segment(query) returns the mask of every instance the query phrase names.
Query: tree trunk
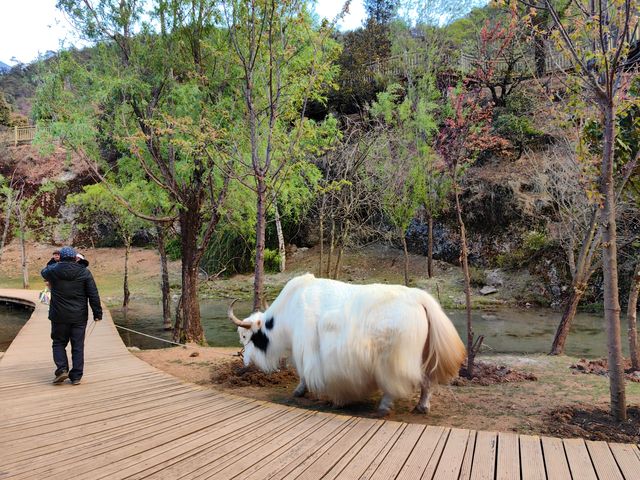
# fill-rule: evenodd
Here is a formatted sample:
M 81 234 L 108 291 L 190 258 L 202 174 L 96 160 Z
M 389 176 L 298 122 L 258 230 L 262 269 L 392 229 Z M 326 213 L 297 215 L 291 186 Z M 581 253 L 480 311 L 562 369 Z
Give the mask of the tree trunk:
M 320 250 L 319 254 L 318 277 L 323 277 L 323 267 L 324 245 L 324 214 L 321 213 L 319 217 L 319 244 Z
M 345 246 L 341 245 L 338 250 L 338 252 L 335 263 L 332 277 L 334 280 L 338 280 L 340 272 L 342 259 L 343 255 L 344 247 Z
M 179 215 L 182 255 L 182 290 L 179 307 L 180 311 L 176 313 L 176 328 L 174 332 L 174 339 L 182 343 L 194 342 L 205 346 L 206 341 L 202 327 L 198 297 L 198 264 L 200 256 L 198 249 L 198 237 L 201 224 L 200 219 L 200 209 L 192 205 L 184 209 Z
M 26 249 L 26 245 L 24 233 L 21 233 L 20 238 L 20 242 L 22 262 L 23 284 L 23 289 L 29 289 L 29 281 L 28 266 Z
M 559 324 L 551 347 L 550 355 L 560 355 L 564 354 L 566 340 L 570 330 L 571 325 L 576 313 L 577 308 L 586 288 L 586 283 L 580 283 L 574 287 L 570 297 L 566 304 L 560 324 Z
M 467 378 L 473 378 L 474 368 L 474 364 L 476 353 L 474 345 L 474 334 L 472 325 L 471 306 L 471 292 L 470 277 L 468 265 L 468 258 L 466 236 L 466 231 L 462 215 L 462 210 L 459 199 L 459 186 L 454 182 L 455 199 L 457 218 L 460 232 L 461 252 L 460 258 L 464 277 L 465 291 L 466 314 L 467 332 Z
M 433 278 L 433 218 L 431 214 L 428 214 L 428 240 L 427 263 L 427 268 L 428 278 Z
M 275 218 L 276 228 L 278 241 L 280 261 L 280 272 L 284 272 L 286 268 L 286 250 L 283 232 L 281 221 L 277 204 L 276 200 L 274 197 Z
M 629 349 L 632 367 L 633 370 L 640 371 L 640 359 L 637 330 L 637 308 L 638 298 L 640 291 L 640 259 L 636 266 L 629 295 L 627 315 L 628 325 L 628 333 Z
M 23 212 L 18 209 L 17 214 L 19 225 L 20 232 L 19 237 L 21 253 L 23 281 L 23 288 L 28 290 L 29 286 L 29 282 L 28 265 L 26 249 L 26 242 L 25 238 L 26 234 L 26 227 L 24 219 Z M 19 206 L 16 208 L 20 209 L 22 207 Z
M 128 267 L 129 259 L 131 248 L 131 244 L 130 239 L 126 238 L 125 241 L 125 255 L 124 268 L 123 291 L 123 304 L 122 306 L 124 310 L 128 309 L 130 298 L 130 292 L 128 282 Z
M 330 240 L 329 251 L 327 256 L 326 273 L 326 278 L 331 278 L 331 268 L 332 258 L 334 250 L 335 244 L 335 220 L 332 215 L 331 223 Z
M 160 256 L 161 278 L 162 305 L 163 307 L 163 330 L 172 330 L 171 320 L 170 288 L 168 269 L 168 265 L 165 241 L 165 228 L 161 225 L 157 225 L 158 247 Z
M 402 230 L 400 234 L 403 247 L 404 257 L 404 282 L 405 286 L 409 286 L 409 261 L 407 244 L 404 230 Z
M 611 413 L 618 421 L 626 421 L 627 415 L 623 361 L 621 343 L 620 309 L 618 293 L 616 214 L 616 201 L 613 174 L 614 167 L 615 117 L 614 107 L 611 101 L 607 101 L 603 106 L 604 121 L 603 154 L 600 192 L 603 198 L 603 204 L 601 212 L 601 222 L 604 227 L 602 247 L 603 252 L 604 303 L 608 342 L 608 366 L 610 383 Z
M 540 78 L 544 76 L 546 72 L 546 45 L 544 31 L 546 31 L 546 24 L 548 15 L 545 13 L 544 6 L 544 1 L 540 2 L 535 2 L 539 5 L 537 13 L 533 19 L 534 35 L 534 50 L 535 72 L 537 77 Z
M 254 288 L 254 294 L 253 311 L 263 310 L 264 304 L 264 257 L 265 243 L 266 221 L 266 185 L 264 177 L 257 175 L 257 202 L 256 225 L 256 246 L 255 265 Z
M 347 219 L 344 226 L 340 236 L 339 244 L 339 248 L 334 269 L 333 279 L 337 280 L 339 276 L 340 272 L 343 255 L 344 250 L 348 235 L 349 235 L 350 223 Z
M 6 202 L 6 206 L 4 218 L 4 224 L 2 236 L 0 240 L 0 263 L 2 258 L 2 257 L 7 238 L 10 225 L 11 217 L 13 209 L 13 195 L 11 190 L 7 197 Z
M 599 247 L 601 239 L 601 232 L 597 232 L 598 228 L 598 213 L 595 209 L 592 213 L 590 225 L 583 239 L 577 263 L 571 250 L 567 252 L 567 257 L 571 266 L 571 271 L 573 279 L 572 288 L 572 293 L 567 304 L 566 303 L 562 319 L 559 325 L 554 338 L 550 355 L 560 355 L 564 353 L 566 339 L 568 335 L 580 301 L 586 290 L 589 281 L 595 270 L 592 266 L 593 260 L 593 256 Z

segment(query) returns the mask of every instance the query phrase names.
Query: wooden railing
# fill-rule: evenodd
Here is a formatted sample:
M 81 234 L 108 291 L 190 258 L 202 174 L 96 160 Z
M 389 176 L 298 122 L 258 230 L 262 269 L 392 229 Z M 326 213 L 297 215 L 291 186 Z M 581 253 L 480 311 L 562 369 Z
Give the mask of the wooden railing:
M 13 127 L 8 127 L 5 129 L 0 130 L 0 143 L 5 144 L 12 144 L 15 146 L 22 143 L 30 143 L 34 140 L 39 127 L 35 126 L 15 126 Z
M 399 76 L 427 63 L 428 59 L 424 52 L 418 52 L 392 56 L 382 61 L 369 63 L 367 67 L 368 72 L 367 79 L 373 79 L 376 75 L 387 76 Z M 487 62 L 467 53 L 461 52 L 458 59 L 450 58 L 440 59 L 443 65 L 448 65 L 464 74 L 473 74 L 478 66 Z M 548 49 L 545 59 L 545 75 L 572 69 L 573 65 L 570 58 L 554 50 Z M 535 57 L 531 54 L 525 54 L 512 65 L 512 72 L 524 77 L 533 77 L 535 70 Z M 503 71 L 510 65 L 507 59 L 499 57 L 491 61 L 494 71 Z

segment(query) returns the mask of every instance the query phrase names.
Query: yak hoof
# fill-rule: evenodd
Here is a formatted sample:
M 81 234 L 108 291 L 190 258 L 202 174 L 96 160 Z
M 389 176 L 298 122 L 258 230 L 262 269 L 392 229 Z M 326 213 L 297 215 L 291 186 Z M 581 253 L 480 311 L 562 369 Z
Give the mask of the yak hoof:
M 431 409 L 427 406 L 423 406 L 425 405 L 417 404 L 412 411 L 412 413 L 417 414 L 428 414 L 430 410 Z
M 302 397 L 305 395 L 306 391 L 305 389 L 295 389 L 293 393 L 293 397 L 298 398 Z
M 378 409 L 374 415 L 375 418 L 385 418 L 389 416 L 391 411 L 390 409 Z

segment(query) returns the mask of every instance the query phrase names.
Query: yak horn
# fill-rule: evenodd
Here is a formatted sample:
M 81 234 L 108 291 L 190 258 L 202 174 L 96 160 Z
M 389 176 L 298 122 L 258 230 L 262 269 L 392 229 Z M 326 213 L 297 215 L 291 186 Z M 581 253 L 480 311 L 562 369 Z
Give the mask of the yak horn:
M 238 326 L 246 329 L 250 329 L 252 325 L 251 322 L 241 320 L 236 317 L 233 311 L 233 305 L 237 302 L 236 298 L 230 305 L 228 309 L 228 316 L 231 321 Z

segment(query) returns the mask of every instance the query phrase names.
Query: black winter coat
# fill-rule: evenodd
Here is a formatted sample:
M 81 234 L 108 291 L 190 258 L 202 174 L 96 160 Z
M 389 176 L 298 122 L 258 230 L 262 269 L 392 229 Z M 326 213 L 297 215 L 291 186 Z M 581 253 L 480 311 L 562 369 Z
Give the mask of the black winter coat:
M 87 299 L 91 307 L 94 319 L 102 319 L 102 311 L 99 294 L 92 274 L 86 267 L 72 261 L 60 261 L 44 268 L 41 273 L 42 277 L 49 282 L 51 291 L 51 301 L 49 311 L 49 318 L 52 322 L 69 324 L 86 323 L 88 319 L 88 308 Z

